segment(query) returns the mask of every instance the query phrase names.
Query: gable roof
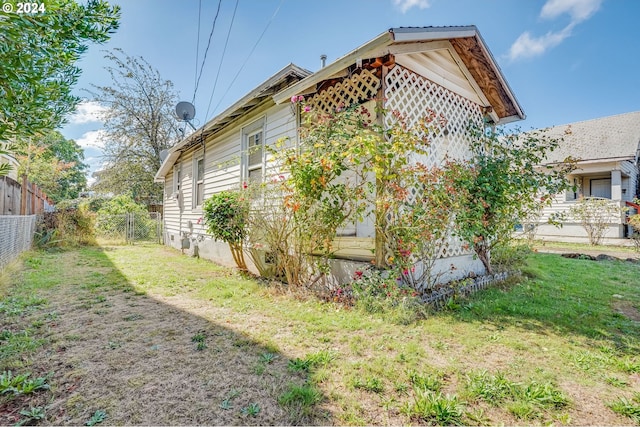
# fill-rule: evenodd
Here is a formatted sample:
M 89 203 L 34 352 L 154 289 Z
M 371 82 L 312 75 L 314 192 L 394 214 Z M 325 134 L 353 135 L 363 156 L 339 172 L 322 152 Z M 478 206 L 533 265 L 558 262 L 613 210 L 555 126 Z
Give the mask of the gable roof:
M 551 163 L 563 161 L 566 157 L 571 156 L 584 161 L 591 160 L 615 159 L 620 160 L 636 160 L 640 149 L 640 111 L 617 115 L 556 126 L 545 130 L 544 134 L 553 137 L 564 137 L 558 148 L 547 156 L 547 161 Z
M 311 74 L 311 72 L 307 70 L 290 63 L 265 81 L 228 108 L 168 150 L 168 154 L 154 178 L 154 182 L 163 182 L 164 178 L 180 155 L 181 152 L 186 150 L 195 144 L 215 133 L 237 118 L 247 113 L 277 92 L 297 81 Z
M 339 75 L 346 68 L 362 59 L 382 57 L 389 54 L 394 55 L 414 64 L 425 62 L 437 62 L 439 57 L 436 52 L 449 51 L 446 55 L 448 62 L 457 65 L 447 76 L 452 85 L 456 85 L 468 93 L 474 91 L 483 106 L 493 108 L 493 118 L 499 125 L 526 118 L 523 111 L 486 44 L 475 26 L 451 26 L 449 27 L 426 27 L 392 28 L 299 82 L 291 86 L 274 96 L 276 103 L 285 102 L 295 95 L 314 93 L 319 83 Z M 461 84 L 467 85 L 464 89 Z

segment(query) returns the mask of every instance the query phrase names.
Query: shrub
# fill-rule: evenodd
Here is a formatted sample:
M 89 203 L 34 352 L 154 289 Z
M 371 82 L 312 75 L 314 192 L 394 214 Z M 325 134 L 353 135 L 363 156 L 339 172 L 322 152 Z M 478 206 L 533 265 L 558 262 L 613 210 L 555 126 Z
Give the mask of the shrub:
M 74 246 L 95 245 L 95 216 L 88 210 L 86 205 L 80 203 L 76 200 L 64 201 L 57 204 L 55 212 L 49 212 L 44 214 L 37 228 L 35 238 L 36 245 L 40 247 L 62 246 L 63 247 Z
M 237 266 L 243 270 L 247 270 L 242 245 L 247 233 L 247 219 L 249 212 L 249 205 L 248 200 L 244 195 L 237 191 L 223 191 L 213 195 L 203 204 L 204 220 L 209 232 L 216 239 L 226 242 L 229 246 Z
M 611 223 L 613 218 L 622 216 L 623 208 L 612 203 L 611 200 L 599 198 L 581 198 L 569 211 L 572 216 L 581 223 L 587 234 L 591 245 L 598 245 L 606 233 L 609 223 Z
M 502 242 L 494 247 L 491 252 L 492 262 L 498 271 L 513 270 L 517 270 L 523 266 L 527 257 L 532 253 L 531 246 L 528 244 L 509 242 Z

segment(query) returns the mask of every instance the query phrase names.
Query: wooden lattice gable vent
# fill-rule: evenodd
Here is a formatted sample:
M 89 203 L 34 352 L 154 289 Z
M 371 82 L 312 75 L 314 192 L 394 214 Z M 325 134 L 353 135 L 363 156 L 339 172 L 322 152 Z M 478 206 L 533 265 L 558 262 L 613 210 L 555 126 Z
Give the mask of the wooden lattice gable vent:
M 332 113 L 353 105 L 357 105 L 372 99 L 376 97 L 382 81 L 371 71 L 367 69 L 362 69 L 347 78 L 330 86 L 309 99 L 308 104 L 314 111 L 322 111 L 328 113 Z

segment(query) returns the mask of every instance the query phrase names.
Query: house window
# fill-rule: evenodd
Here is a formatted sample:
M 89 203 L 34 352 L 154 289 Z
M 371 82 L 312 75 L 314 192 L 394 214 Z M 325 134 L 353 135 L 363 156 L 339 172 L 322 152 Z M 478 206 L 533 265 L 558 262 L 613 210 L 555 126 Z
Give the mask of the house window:
M 264 161 L 263 160 L 264 151 L 263 134 L 262 130 L 250 134 L 247 138 L 247 148 L 248 146 L 247 155 L 248 160 L 247 163 L 247 170 L 248 172 L 247 177 L 249 182 L 262 182 L 263 176 Z
M 244 156 L 243 161 L 244 165 L 244 172 L 242 178 L 243 181 L 251 183 L 259 183 L 263 182 L 265 173 L 265 149 L 264 132 L 263 128 L 264 124 L 264 120 L 260 120 L 243 129 L 243 140 Z
M 193 175 L 194 179 L 193 192 L 193 206 L 194 208 L 202 206 L 204 198 L 204 177 L 205 167 L 204 158 L 201 154 L 201 156 L 194 158 L 194 164 L 193 166 L 194 170 Z
M 177 165 L 173 167 L 173 182 L 172 195 L 176 196 L 178 195 L 180 191 L 181 179 L 181 169 L 179 165 Z

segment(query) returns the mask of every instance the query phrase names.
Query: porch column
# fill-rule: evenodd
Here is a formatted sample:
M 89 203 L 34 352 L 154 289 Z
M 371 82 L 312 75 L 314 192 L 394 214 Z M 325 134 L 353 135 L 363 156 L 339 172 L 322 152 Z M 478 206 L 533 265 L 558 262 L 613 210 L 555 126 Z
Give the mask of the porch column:
M 611 173 L 611 200 L 622 200 L 622 179 L 620 170 L 613 170 Z

